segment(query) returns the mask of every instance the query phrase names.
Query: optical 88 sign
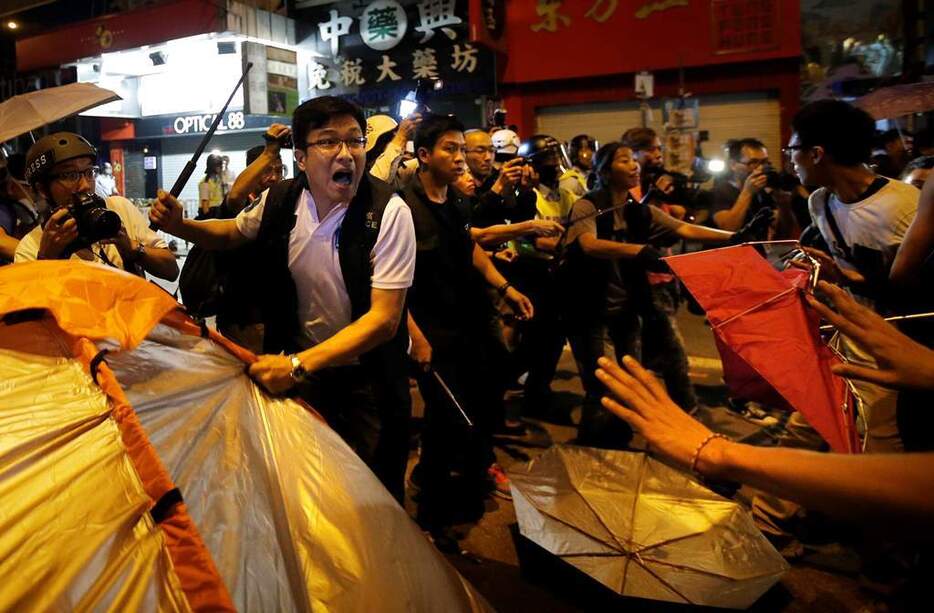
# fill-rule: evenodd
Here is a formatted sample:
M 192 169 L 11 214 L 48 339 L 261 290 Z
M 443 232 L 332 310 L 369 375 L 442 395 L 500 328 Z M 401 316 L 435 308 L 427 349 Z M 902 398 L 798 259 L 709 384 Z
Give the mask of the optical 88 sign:
M 174 132 L 177 134 L 188 134 L 208 131 L 215 118 L 215 114 L 205 114 L 201 115 L 189 115 L 176 117 L 173 123 Z M 245 127 L 245 120 L 243 111 L 233 111 L 226 114 L 226 117 L 222 118 L 218 125 L 218 131 L 241 130 Z

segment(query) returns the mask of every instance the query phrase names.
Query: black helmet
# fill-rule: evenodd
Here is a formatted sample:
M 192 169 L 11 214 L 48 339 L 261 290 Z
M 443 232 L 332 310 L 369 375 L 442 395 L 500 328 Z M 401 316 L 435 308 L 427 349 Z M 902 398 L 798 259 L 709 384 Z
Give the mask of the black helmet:
M 538 134 L 530 137 L 527 141 L 523 142 L 518 151 L 519 156 L 523 157 L 529 160 L 533 167 L 539 169 L 541 162 L 550 154 L 557 155 L 559 170 L 561 174 L 571 167 L 570 161 L 562 144 L 552 136 L 543 134 Z
M 97 160 L 97 151 L 87 140 L 78 134 L 67 132 L 58 132 L 44 137 L 33 144 L 27 152 L 26 161 L 25 178 L 28 183 L 33 186 L 37 183 L 46 179 L 53 167 L 57 164 L 65 161 L 82 157 L 89 157 L 93 160 Z

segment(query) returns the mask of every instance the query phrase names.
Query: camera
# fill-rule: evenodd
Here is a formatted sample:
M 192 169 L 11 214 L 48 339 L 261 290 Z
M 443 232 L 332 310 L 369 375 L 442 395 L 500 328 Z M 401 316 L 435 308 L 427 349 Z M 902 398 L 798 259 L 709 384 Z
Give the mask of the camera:
M 115 238 L 123 225 L 117 213 L 107 208 L 104 199 L 94 193 L 86 192 L 73 194 L 72 200 L 66 207 L 69 214 L 77 222 L 78 237 L 69 247 L 68 251 L 72 253 L 76 251 L 88 247 L 98 241 Z
M 766 176 L 766 187 L 783 191 L 791 191 L 795 189 L 799 182 L 795 175 L 775 169 L 771 164 L 766 164 L 762 166 L 762 171 Z

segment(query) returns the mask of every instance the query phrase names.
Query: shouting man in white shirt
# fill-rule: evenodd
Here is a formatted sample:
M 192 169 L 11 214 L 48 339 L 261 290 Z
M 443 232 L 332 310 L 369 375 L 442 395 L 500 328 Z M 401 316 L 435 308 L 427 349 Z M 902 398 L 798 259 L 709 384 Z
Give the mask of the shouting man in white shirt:
M 208 249 L 228 249 L 258 240 L 265 260 L 263 278 L 255 280 L 265 325 L 264 354 L 250 368 L 250 374 L 273 394 L 294 388 L 317 409 L 361 456 L 400 502 L 403 496 L 410 406 L 406 368 L 407 335 L 403 320 L 406 291 L 412 282 L 415 264 L 415 237 L 410 208 L 384 184 L 365 175 L 365 121 L 361 109 L 351 102 L 328 96 L 307 101 L 294 111 L 292 129 L 299 177 L 276 184 L 232 220 L 183 220 L 180 204 L 168 194 L 161 192 L 150 218 L 168 232 Z

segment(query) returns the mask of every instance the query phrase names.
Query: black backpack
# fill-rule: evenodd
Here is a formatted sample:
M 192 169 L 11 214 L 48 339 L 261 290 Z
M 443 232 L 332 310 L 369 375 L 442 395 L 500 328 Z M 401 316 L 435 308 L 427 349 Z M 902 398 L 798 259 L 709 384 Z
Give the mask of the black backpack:
M 192 316 L 199 318 L 205 318 L 217 315 L 224 301 L 225 287 L 233 271 L 224 266 L 223 260 L 226 254 L 219 251 L 208 250 L 194 245 L 189 252 L 179 277 L 179 289 L 181 301 Z M 225 200 L 222 204 L 197 217 L 197 219 L 230 219 L 236 217 L 228 208 Z

